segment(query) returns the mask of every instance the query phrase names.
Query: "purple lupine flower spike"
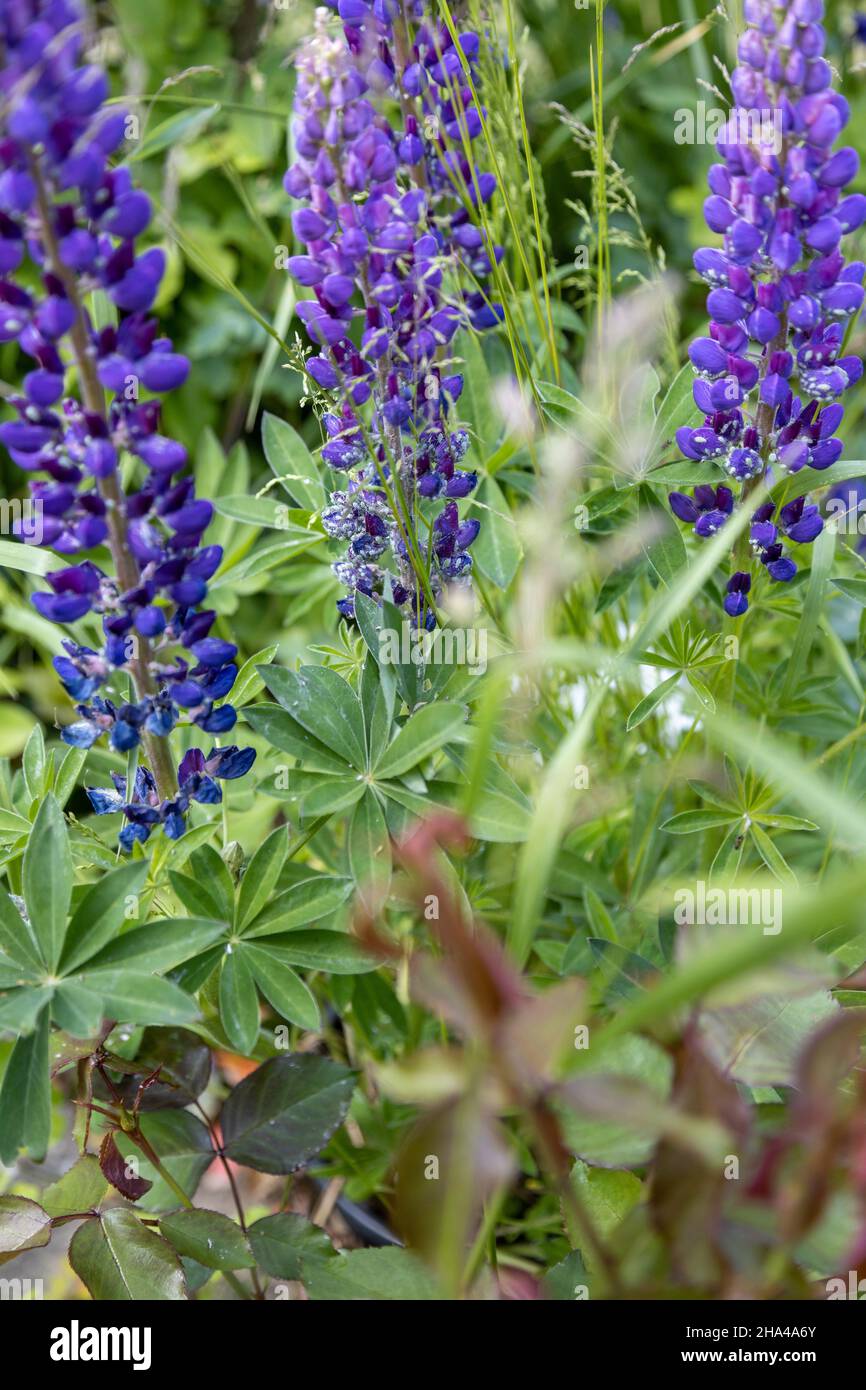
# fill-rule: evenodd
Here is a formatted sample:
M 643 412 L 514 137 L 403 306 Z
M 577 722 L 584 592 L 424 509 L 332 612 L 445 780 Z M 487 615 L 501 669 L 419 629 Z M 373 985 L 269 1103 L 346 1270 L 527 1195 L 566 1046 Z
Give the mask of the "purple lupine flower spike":
M 90 790 L 96 812 L 123 809 L 128 821 L 121 838 L 125 849 L 161 822 L 169 836 L 181 833 L 189 799 L 214 800 L 205 782 L 177 781 L 166 737 L 182 716 L 209 734 L 223 734 L 235 724 L 235 712 L 221 701 L 234 683 L 236 647 L 208 635 L 216 615 L 201 606 L 221 557 L 220 547 L 200 544 L 213 510 L 210 502 L 195 498 L 192 481 L 181 476 L 188 458 L 182 445 L 160 433 L 161 394 L 184 384 L 190 362 L 175 351 L 150 312 L 162 279 L 165 257 L 160 249 L 137 250 L 136 240 L 150 224 L 151 204 L 122 165 L 108 163 L 124 142 L 127 114 L 105 103 L 109 84 L 103 70 L 83 61 L 83 17 L 79 0 L 10 0 L 0 6 L 0 120 L 0 341 L 14 341 L 33 364 L 11 404 L 16 415 L 0 424 L 0 442 L 28 476 L 33 508 L 42 519 L 38 530 L 26 519 L 16 528 L 22 542 L 46 544 L 72 562 L 46 575 L 50 590 L 33 596 L 39 614 L 64 625 L 93 613 L 100 615 L 105 639 L 101 652 L 67 639 L 54 667 L 77 706 L 79 719 L 61 730 L 65 743 L 88 748 L 104 734 L 118 753 L 142 745 L 150 768 L 140 768 L 134 795 L 118 804 L 115 793 Z M 116 323 L 97 329 L 85 307 L 86 298 L 101 290 L 116 311 Z M 131 675 L 135 697 L 125 701 L 99 693 L 122 670 Z M 123 453 L 138 459 L 136 490 L 124 495 L 117 468 Z M 106 544 L 115 573 L 106 574 L 84 554 Z M 25 288 L 12 278 L 27 260 L 40 289 Z M 79 396 L 64 395 L 66 371 L 75 367 Z
M 844 236 L 866 222 L 866 195 L 843 193 L 858 171 L 859 159 L 853 147 L 832 148 L 848 120 L 848 103 L 831 88 L 832 71 L 824 57 L 823 0 L 744 0 L 745 24 L 731 81 L 735 106 L 716 146 L 721 160 L 710 169 L 705 215 L 709 228 L 723 237 L 723 248 L 701 248 L 693 259 L 698 273 L 708 284 L 709 333 L 692 344 L 689 354 L 696 376 L 693 398 L 705 417 L 702 425 L 677 431 L 677 443 L 686 459 L 718 461 L 745 499 L 763 473 L 794 475 L 804 468 L 829 469 L 843 451 L 836 434 L 844 413 L 838 398 L 863 375 L 861 358 L 844 352 L 845 332 L 864 304 L 864 263 L 846 262 L 839 246 Z M 773 581 L 790 582 L 797 570 L 783 543 L 812 543 L 823 527 L 817 508 L 802 495 L 786 505 L 774 521 L 772 505 L 759 508 L 752 521 L 751 549 Z M 697 488 L 693 500 L 678 492 L 669 497 L 673 513 L 706 537 L 723 524 L 725 509 L 701 499 Z M 741 616 L 748 608 L 749 577 L 739 570 L 729 582 L 723 607 L 730 616 Z
M 464 381 L 446 368 L 450 344 L 460 328 L 485 329 L 503 317 L 482 288 L 502 248 L 488 249 L 466 206 L 492 197 L 496 179 L 472 166 L 465 149 L 482 126 L 462 64 L 474 72 L 478 36 L 464 32 L 456 48 L 446 27 L 426 19 L 420 2 L 407 5 L 407 34 L 394 35 L 395 7 L 382 0 L 339 0 L 342 34 L 320 10 L 316 34 L 300 53 L 293 125 L 297 161 L 285 176 L 286 191 L 301 204 L 293 211 L 293 232 L 305 251 L 289 259 L 288 270 L 313 295 L 296 306 L 315 349 L 305 368 L 325 397 L 323 459 L 345 478 L 321 516 L 327 534 L 348 542 L 347 554 L 333 568 L 349 592 L 337 605 L 351 620 L 357 591 L 377 599 L 389 595 L 417 626 L 435 626 L 435 604 L 447 586 L 468 584 L 477 522 L 459 524 L 457 501 L 474 491 L 477 475 L 460 467 L 469 445 L 468 433 L 450 421 Z M 446 506 L 422 528 L 415 523 L 424 502 L 437 498 Z M 471 292 L 445 284 L 465 267 L 472 273 Z M 393 106 L 402 113 L 395 124 L 383 112 Z

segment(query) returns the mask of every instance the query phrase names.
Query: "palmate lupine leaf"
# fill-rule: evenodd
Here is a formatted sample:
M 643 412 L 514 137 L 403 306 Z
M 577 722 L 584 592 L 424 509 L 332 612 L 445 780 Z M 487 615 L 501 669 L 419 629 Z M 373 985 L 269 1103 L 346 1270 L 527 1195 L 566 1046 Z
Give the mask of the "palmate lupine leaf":
M 351 880 L 312 870 L 281 892 L 279 887 L 288 847 L 288 832 L 284 826 L 271 833 L 251 859 L 236 890 L 218 892 L 219 900 L 206 886 L 205 872 L 215 854 L 205 846 L 192 856 L 192 874 L 171 873 L 170 880 L 176 895 L 193 912 L 209 906 L 220 920 L 197 924 L 195 919 L 178 919 L 172 929 L 191 943 L 176 979 L 188 989 L 198 988 L 216 971 L 220 1020 L 228 1041 L 239 1054 L 252 1055 L 260 1034 L 260 994 L 279 1017 L 311 1032 L 320 1026 L 319 1008 L 312 993 L 294 967 L 353 975 L 375 969 L 375 961 L 366 956 L 352 937 L 339 929 L 297 930 L 329 919 L 344 904 L 352 890 Z M 201 939 L 195 943 L 197 925 Z M 123 938 L 114 949 L 122 949 Z
M 95 1036 L 104 1016 L 132 1024 L 187 1022 L 198 1016 L 196 1000 L 156 972 L 170 970 L 217 938 L 221 924 L 184 919 L 183 933 L 176 922 L 160 920 L 117 935 L 130 903 L 143 883 L 148 865 L 135 864 L 115 869 L 86 890 L 70 918 L 73 883 L 73 866 L 66 823 L 55 798 L 49 793 L 41 804 L 25 854 L 23 911 L 4 893 L 0 894 L 0 950 L 14 968 L 0 989 L 0 1027 L 19 1033 L 0 1088 L 0 1115 L 3 1119 L 2 1158 L 8 1163 L 23 1146 L 36 1158 L 44 1154 L 50 1119 L 50 1085 L 47 1061 L 51 1020 L 75 1037 Z

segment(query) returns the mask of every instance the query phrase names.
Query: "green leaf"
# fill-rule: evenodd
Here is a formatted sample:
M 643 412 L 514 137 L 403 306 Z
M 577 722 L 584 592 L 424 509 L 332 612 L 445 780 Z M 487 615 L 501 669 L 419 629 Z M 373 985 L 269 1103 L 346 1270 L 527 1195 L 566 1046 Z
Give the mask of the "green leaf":
M 218 910 L 214 913 L 197 914 L 216 918 L 231 922 L 235 893 L 235 886 L 228 869 L 221 856 L 211 844 L 206 844 L 194 850 L 189 861 L 190 868 L 199 883 L 206 883 L 209 892 L 216 901 Z
M 128 157 L 132 161 L 138 162 L 190 141 L 199 135 L 221 109 L 219 102 L 205 107 L 184 111 L 163 121 L 150 131 Z
M 833 578 L 833 586 L 841 591 L 844 595 L 862 606 L 866 606 L 866 579 L 856 578 Z
M 58 556 L 48 550 L 30 544 L 0 540 L 0 567 L 43 577 L 58 567 Z
M 611 942 L 617 942 L 618 938 L 616 929 L 612 918 L 601 899 L 595 891 L 588 887 L 584 891 L 584 903 L 590 927 L 594 935 L 599 938 Z
M 31 823 L 24 817 L 15 812 L 0 808 L 0 836 L 4 839 L 16 839 L 22 835 L 29 835 L 31 828 Z
M 696 423 L 701 415 L 693 401 L 694 373 L 690 364 L 685 364 L 677 374 L 659 406 L 655 419 L 649 461 L 650 465 L 673 440 L 676 431 L 680 426 Z
M 19 1148 L 26 1148 L 31 1159 L 37 1162 L 44 1158 L 50 1137 L 51 1119 L 51 1092 L 49 1074 L 49 1010 L 44 1006 L 35 1029 L 29 1036 L 17 1039 L 8 1060 L 0 1089 L 0 1161 L 10 1167 L 16 1161 Z
M 471 428 L 471 447 L 480 463 L 493 453 L 502 433 L 501 415 L 494 409 L 490 377 L 480 337 L 467 329 L 461 333 L 455 343 L 455 356 L 463 359 L 464 388 L 461 397 L 461 416 Z
M 796 1086 L 797 1064 L 809 1038 L 840 1010 L 828 992 L 820 991 L 803 997 L 760 996 L 730 1007 L 708 1008 L 701 1011 L 701 1038 L 710 1055 L 722 1071 L 733 1076 L 736 1081 L 751 1086 Z
M 597 1167 L 592 1168 L 578 1159 L 572 1170 L 571 1179 L 585 1212 L 602 1242 L 609 1241 L 630 1211 L 643 1199 L 643 1186 L 639 1178 L 629 1171 L 615 1171 Z M 591 1269 L 595 1267 L 593 1258 L 593 1247 L 587 1243 L 586 1252 Z M 584 1241 L 576 1242 L 583 1247 Z
M 359 771 L 366 770 L 366 754 L 363 721 L 359 702 L 349 684 L 331 667 L 303 666 L 297 673 L 277 666 L 263 666 L 260 672 L 268 687 L 293 718 L 318 740 Z
M 244 952 L 258 987 L 278 1015 L 308 1031 L 315 1032 L 322 1026 L 317 1004 L 309 989 L 284 960 L 269 948 L 250 944 L 244 947 Z
M 157 919 L 122 935 L 102 949 L 89 963 L 87 975 L 122 966 L 134 971 L 160 972 L 170 970 L 214 944 L 225 932 L 225 923 L 218 921 L 190 918 Z
M 375 691 L 369 714 L 365 709 L 365 725 L 367 733 L 370 767 L 376 767 L 389 743 L 394 716 L 396 699 L 396 678 L 392 667 L 383 662 L 381 666 L 377 667 L 372 656 L 368 654 L 365 670 L 370 669 Z
M 473 562 L 484 576 L 503 591 L 508 589 L 517 573 L 523 552 L 515 521 L 509 509 L 502 489 L 492 477 L 483 477 L 471 504 L 470 511 L 482 524 L 472 548 Z
M 378 962 L 364 952 L 354 937 L 347 932 L 338 930 L 300 930 L 267 937 L 267 951 L 289 965 L 298 966 L 304 969 L 339 975 L 350 975 L 366 973 L 377 968 Z
M 35 987 L 28 983 L 20 988 L 11 988 L 0 991 L 0 1028 L 23 1034 L 31 1033 L 44 1006 L 52 1000 L 54 987 Z
M 545 1272 L 542 1285 L 546 1298 L 550 1300 L 573 1302 L 580 1292 L 584 1298 L 588 1297 L 589 1276 L 586 1264 L 580 1251 L 576 1249 Z
M 121 1022 L 136 1024 L 181 1024 L 197 1019 L 199 1012 L 195 999 L 170 981 L 151 974 L 123 967 L 88 970 L 73 978 L 101 997 L 105 1014 Z
M 76 1231 L 69 1248 L 70 1265 L 96 1301 L 173 1301 L 186 1299 L 186 1287 L 179 1259 L 167 1241 L 149 1229 L 127 1208 L 112 1208 L 96 1218 L 84 1222 Z
M 772 840 L 761 827 L 756 824 L 752 823 L 749 828 L 751 836 L 763 861 L 772 874 L 784 884 L 797 884 L 797 879 L 796 875 Z
M 159 1230 L 179 1254 L 195 1260 L 208 1268 L 232 1270 L 254 1268 L 255 1262 L 249 1242 L 238 1224 L 222 1213 L 200 1208 L 195 1210 L 183 1209 L 169 1213 L 161 1218 Z
M 285 501 L 271 496 L 251 496 L 246 493 L 235 496 L 222 496 L 215 499 L 214 506 L 219 514 L 251 526 L 277 529 L 294 542 L 319 543 L 324 539 L 321 533 L 293 523 L 290 518 L 290 507 Z M 295 511 L 294 516 L 304 516 L 303 512 Z
M 473 836 L 484 841 L 504 843 L 518 843 L 526 840 L 531 822 L 531 811 L 508 796 L 495 792 L 488 788 L 482 788 L 475 801 L 469 820 L 470 829 Z
M 261 702 L 244 710 L 244 717 L 253 730 L 267 740 L 273 747 L 301 760 L 307 770 L 348 776 L 350 770 L 348 764 L 329 749 L 280 706 Z M 262 672 L 275 668 L 261 667 Z
M 116 935 L 124 921 L 129 897 L 137 895 L 146 877 L 148 864 L 144 861 L 122 866 L 101 878 L 86 891 L 70 921 L 60 960 L 61 973 L 69 974 L 93 956 Z
M 249 553 L 239 554 L 237 559 L 227 561 L 209 585 L 212 594 L 224 589 L 233 594 L 246 591 L 239 588 L 277 568 L 285 568 L 291 557 L 325 539 L 320 533 L 294 527 L 290 529 L 283 528 L 280 536 L 258 545 Z M 256 584 L 247 592 L 255 592 L 262 588 L 263 584 Z
M 56 1181 L 41 1192 L 42 1204 L 49 1216 L 55 1217 L 96 1209 L 108 1190 L 109 1185 L 102 1173 L 98 1158 L 93 1154 L 84 1154 Z
M 699 779 L 689 779 L 688 785 L 702 799 L 713 805 L 730 812 L 734 815 L 738 814 L 736 805 L 713 785 Z
M 353 773 L 349 778 L 328 778 L 304 794 L 301 803 L 301 814 L 306 818 L 313 818 L 346 810 L 352 807 L 363 795 L 366 788 L 360 774 Z
M 627 998 L 637 989 L 645 988 L 649 978 L 656 972 L 652 962 L 614 941 L 606 938 L 588 937 L 587 942 L 595 957 L 605 971 L 606 977 L 611 980 L 611 993 Z
M 245 934 L 246 938 L 253 938 L 277 932 L 285 932 L 319 921 L 332 913 L 345 902 L 352 890 L 351 879 L 333 878 L 324 874 L 318 874 L 297 884 L 271 901 L 260 913 Z
M 715 699 L 709 687 L 690 671 L 687 675 L 687 681 L 693 692 L 697 695 L 698 699 L 703 707 L 713 713 L 716 709 Z
M 813 822 L 805 818 L 790 815 L 776 814 L 763 814 L 752 811 L 750 814 L 752 822 L 778 830 L 813 832 L 819 827 Z
M 63 1031 L 76 1038 L 86 1039 L 94 1036 L 98 1032 L 103 1013 L 103 1004 L 100 995 L 85 987 L 73 978 L 62 981 L 55 989 L 52 1001 L 52 1015 L 55 1022 Z
M 253 920 L 271 896 L 285 860 L 288 844 L 288 832 L 286 826 L 281 826 L 270 834 L 256 852 L 249 864 L 241 881 L 235 924 L 240 931 Z
M 168 872 L 173 869 L 179 869 L 197 851 L 205 847 L 214 834 L 216 822 L 211 820 L 187 830 L 179 839 L 171 841 L 164 839 L 159 841 L 151 862 L 151 872 L 157 874 L 162 871 Z
M 733 808 L 730 812 L 724 810 L 696 809 L 678 814 L 663 822 L 660 828 L 668 833 L 679 835 L 695 833 L 721 826 L 726 826 L 742 818 L 742 813 Z
M 24 896 L 45 964 L 51 970 L 55 969 L 59 960 L 66 928 L 73 881 L 73 866 L 66 827 L 62 813 L 54 797 L 48 794 L 40 806 L 24 857 L 23 872 Z
M 652 713 L 665 697 L 669 693 L 673 690 L 680 680 L 680 673 L 679 671 L 659 684 L 642 699 L 629 714 L 626 727 L 628 732 L 636 728 Z
M 268 1274 L 277 1279 L 302 1280 L 305 1274 L 319 1264 L 336 1258 L 337 1253 L 325 1231 L 296 1212 L 281 1212 L 258 1220 L 248 1230 L 250 1244 L 257 1263 Z
M 278 650 L 278 644 L 273 644 L 260 649 L 243 663 L 230 693 L 230 702 L 233 708 L 238 709 L 256 697 L 264 688 L 264 683 L 258 672 L 259 665 L 271 663 Z
M 23 967 L 28 975 L 34 970 L 41 974 L 44 970 L 38 946 L 32 928 L 24 920 L 15 904 L 5 891 L 0 888 L 0 949 L 6 953 L 10 959 Z
M 793 647 L 789 658 L 779 699 L 784 707 L 796 689 L 822 615 L 827 582 L 833 564 L 837 535 L 835 526 L 826 526 L 811 547 L 811 563 L 805 599 L 794 637 Z
M 717 485 L 724 482 L 726 476 L 721 467 L 715 462 L 701 462 L 683 459 L 652 469 L 647 475 L 647 481 L 653 485 L 664 488 L 666 492 L 674 489 L 689 488 L 699 485 Z
M 353 1073 L 346 1068 L 319 1056 L 300 1054 L 269 1059 L 237 1085 L 228 1097 L 220 1116 L 226 1155 L 234 1161 L 266 1173 L 289 1174 L 305 1164 L 323 1148 L 342 1123 L 347 1112 L 355 1082 Z
M 475 838 L 491 842 L 516 843 L 526 839 L 531 819 L 531 806 L 509 779 L 500 780 L 501 769 L 497 768 L 493 777 L 494 766 L 490 765 L 487 784 L 480 784 L 474 794 L 468 819 L 471 832 Z M 423 796 L 398 783 L 384 782 L 377 784 L 377 791 L 421 817 L 450 809 L 455 785 L 431 781 L 427 792 Z M 448 747 L 448 757 L 463 769 L 464 761 L 455 755 L 455 744 Z
M 599 1118 L 582 1111 L 562 1108 L 561 1113 L 564 1136 L 569 1149 L 587 1163 L 607 1168 L 631 1168 L 645 1163 L 651 1154 L 657 1133 L 644 1132 L 626 1120 Z M 631 1035 L 617 1040 L 601 1059 L 591 1059 L 581 1075 L 597 1075 L 602 1082 L 608 1077 L 625 1078 L 628 1082 L 637 1083 L 657 1102 L 663 1102 L 669 1094 L 674 1065 L 661 1047 L 645 1038 Z
M 442 1299 L 443 1295 L 432 1275 L 417 1257 L 405 1249 L 388 1247 L 380 1249 L 367 1249 L 338 1254 L 336 1259 L 316 1264 L 307 1270 L 304 1281 L 309 1297 L 314 1300 L 343 1301 L 429 1301 Z
M 255 986 L 249 964 L 246 947 L 227 947 L 223 955 L 219 984 L 219 1000 L 220 1018 L 232 1047 L 243 1055 L 250 1055 L 254 1046 L 259 1032 L 259 1005 Z
M 325 504 L 326 496 L 324 487 L 319 477 L 316 461 L 297 431 L 287 422 L 267 412 L 263 415 L 262 430 L 262 446 L 269 466 L 293 499 L 308 511 L 319 512 Z
M 391 873 L 391 854 L 389 834 L 383 811 L 374 793 L 370 789 L 355 808 L 349 828 L 348 837 L 349 864 L 356 886 L 362 894 L 371 893 L 376 901 L 386 893 Z
M 216 894 L 210 881 L 173 871 L 169 871 L 169 879 L 172 889 L 187 910 L 197 916 L 230 922 L 232 915 L 232 904 L 226 913 L 222 896 Z
M 639 488 L 638 514 L 642 547 L 652 569 L 664 584 L 670 586 L 676 581 L 677 576 L 687 563 L 687 556 L 684 542 L 681 534 L 667 509 L 661 506 L 648 486 Z
M 42 1247 L 49 1243 L 51 1234 L 51 1217 L 37 1202 L 20 1196 L 10 1195 L 0 1195 L 0 1266 L 22 1251 Z
M 42 796 L 46 790 L 45 785 L 46 761 L 44 738 L 41 725 L 35 723 L 29 735 L 22 754 L 22 769 L 29 797 L 34 800 Z
M 618 442 L 609 422 L 604 416 L 592 410 L 588 405 L 566 389 L 548 381 L 536 381 L 535 388 L 549 418 L 569 433 L 573 433 L 578 429 L 583 438 L 591 441 L 600 459 L 609 463 L 616 458 L 619 451 Z
M 377 778 L 391 778 L 400 776 L 426 759 L 431 753 L 457 735 L 465 726 L 465 712 L 462 706 L 445 702 L 425 706 L 410 717 L 385 752 L 379 764 L 374 770 Z
M 70 747 L 65 754 L 58 770 L 54 788 L 54 795 L 61 809 L 65 807 L 76 785 L 87 760 L 89 750 L 85 749 Z

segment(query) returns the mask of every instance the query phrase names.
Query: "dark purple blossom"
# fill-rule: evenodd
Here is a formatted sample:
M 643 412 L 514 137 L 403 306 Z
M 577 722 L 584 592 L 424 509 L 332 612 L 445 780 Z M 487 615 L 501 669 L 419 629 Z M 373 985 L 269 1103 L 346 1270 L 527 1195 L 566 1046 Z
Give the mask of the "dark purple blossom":
M 216 779 L 226 780 L 236 778 L 248 771 L 255 757 L 253 749 L 240 750 L 233 746 L 213 749 L 207 758 L 200 749 L 190 749 L 181 760 L 178 769 L 178 793 L 173 799 L 161 801 L 152 774 L 144 767 L 137 768 L 132 798 L 127 797 L 127 778 L 111 773 L 114 789 L 86 788 L 95 814 L 123 813 L 126 822 L 119 835 L 121 847 L 129 853 L 134 842 L 145 842 L 155 826 L 160 825 L 169 838 L 177 838 L 184 832 L 186 814 L 192 801 L 202 804 L 217 804 L 223 799 Z
M 200 608 L 222 556 L 219 546 L 201 546 L 213 509 L 209 501 L 195 498 L 184 446 L 160 433 L 161 394 L 183 385 L 190 369 L 150 312 L 162 280 L 165 258 L 161 249 L 136 246 L 151 220 L 150 202 L 118 160 L 125 135 L 127 114 L 105 103 L 109 86 L 103 70 L 83 61 L 84 26 L 80 0 L 8 0 L 0 6 L 0 95 L 5 113 L 0 145 L 0 341 L 15 342 L 33 364 L 9 402 L 15 415 L 0 422 L 0 441 L 28 478 L 32 503 L 42 519 L 38 534 L 23 521 L 16 528 L 21 541 L 46 545 L 75 562 L 47 574 L 49 590 L 33 597 L 43 618 L 68 625 L 94 613 L 100 617 L 105 641 L 101 652 L 67 639 L 54 667 L 77 706 L 79 719 L 62 730 L 63 740 L 87 748 L 105 734 L 118 753 L 143 745 L 153 772 L 141 770 L 141 807 L 157 796 L 156 819 L 178 834 L 181 820 L 168 821 L 161 807 L 170 802 L 181 817 L 192 795 L 175 778 L 165 737 L 182 717 L 210 734 L 223 734 L 235 724 L 235 711 L 223 701 L 235 679 L 235 646 L 209 634 L 216 614 Z M 84 305 L 99 290 L 116 310 L 116 323 L 98 329 Z M 117 470 L 124 453 L 137 460 L 133 489 L 124 495 Z M 107 544 L 115 573 L 106 573 L 82 555 Z M 135 696 L 123 701 L 111 696 L 120 670 L 131 676 Z M 145 838 L 141 811 L 127 815 L 126 839 Z M 66 372 L 75 367 L 80 397 L 64 396 Z M 25 269 L 25 284 L 11 277 Z
M 843 237 L 866 222 L 866 196 L 843 192 L 858 172 L 859 158 L 853 147 L 832 148 L 848 121 L 848 104 L 831 87 L 832 71 L 824 58 L 823 0 L 745 0 L 746 27 L 738 46 L 738 65 L 730 78 L 735 105 L 716 145 L 719 159 L 709 173 L 710 194 L 704 208 L 708 227 L 723 237 L 722 248 L 703 248 L 694 254 L 695 269 L 708 285 L 709 334 L 696 340 L 688 351 L 696 376 L 694 398 L 705 419 L 699 427 L 679 429 L 676 440 L 686 459 L 716 461 L 742 490 L 743 500 L 765 473 L 773 480 L 809 468 L 827 470 L 843 452 L 836 434 L 844 412 L 838 398 L 863 375 L 861 358 L 845 352 L 846 331 L 863 306 L 865 264 L 846 261 L 839 247 Z M 802 495 L 783 507 L 775 525 L 760 507 L 752 529 L 752 548 L 773 581 L 790 582 L 797 563 L 784 552 L 784 543 L 809 544 L 823 525 L 817 509 Z M 670 497 L 674 514 L 704 536 L 718 529 L 720 509 L 703 506 L 696 490 L 693 508 L 680 492 Z M 728 586 L 724 609 L 733 617 L 746 612 L 748 588 L 739 570 Z
M 435 603 L 448 584 L 467 584 L 472 565 L 469 549 L 479 526 L 455 524 L 456 502 L 473 491 L 477 475 L 460 467 L 468 447 L 468 433 L 451 422 L 464 380 L 449 365 L 454 337 L 460 329 L 483 330 L 501 320 L 502 308 L 491 302 L 484 287 L 502 248 L 489 246 L 470 215 L 471 206 L 492 197 L 496 180 L 475 165 L 466 148 L 482 128 L 476 99 L 478 36 L 463 32 L 456 47 L 446 26 L 428 19 L 420 2 L 407 5 L 395 35 L 396 8 L 387 3 L 339 0 L 342 33 L 321 12 L 315 35 L 299 54 L 293 129 L 297 160 L 285 177 L 286 191 L 301 204 L 293 211 L 293 233 L 305 250 L 289 259 L 288 269 L 312 295 L 296 307 L 316 350 L 304 364 L 312 381 L 325 394 L 323 459 L 345 479 L 322 514 L 327 534 L 348 543 L 347 554 L 333 568 L 350 593 L 337 604 L 344 617 L 354 616 L 354 593 L 392 597 L 419 627 L 435 624 Z M 442 512 L 424 510 L 434 499 L 446 505 Z

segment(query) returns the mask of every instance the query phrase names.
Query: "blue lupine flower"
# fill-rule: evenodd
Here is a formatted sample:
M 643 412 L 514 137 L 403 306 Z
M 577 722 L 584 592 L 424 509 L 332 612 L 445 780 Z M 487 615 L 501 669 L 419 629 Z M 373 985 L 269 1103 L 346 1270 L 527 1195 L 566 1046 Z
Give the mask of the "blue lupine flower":
M 858 171 L 859 157 L 852 147 L 832 148 L 848 119 L 848 103 L 831 88 L 832 70 L 824 57 L 823 0 L 744 0 L 746 25 L 731 82 L 735 106 L 716 146 L 720 159 L 709 171 L 710 194 L 703 208 L 708 226 L 723 237 L 723 249 L 702 248 L 693 257 L 697 272 L 708 284 L 709 335 L 693 342 L 689 354 L 696 376 L 693 398 L 705 417 L 702 425 L 677 431 L 677 443 L 688 460 L 718 460 L 745 497 L 767 469 L 775 476 L 831 467 L 843 450 L 836 433 L 844 413 L 837 399 L 863 375 L 861 358 L 843 352 L 847 325 L 859 314 L 864 298 L 864 263 L 846 263 L 840 248 L 842 237 L 866 222 L 866 195 L 843 193 Z M 817 509 L 803 495 L 782 508 L 777 526 L 769 521 L 774 509 L 759 508 L 752 522 L 752 548 L 773 581 L 791 582 L 797 563 L 784 553 L 783 542 L 809 544 L 823 526 Z M 733 509 L 706 508 L 696 488 L 692 506 L 681 492 L 670 495 L 671 509 L 680 520 L 694 523 L 697 535 L 710 535 Z M 728 584 L 724 606 L 730 616 L 747 611 L 749 586 L 739 570 Z
M 0 6 L 0 96 L 4 113 L 0 147 L 0 342 L 15 342 L 34 365 L 9 403 L 17 417 L 0 422 L 0 442 L 28 476 L 32 502 L 43 520 L 38 541 L 23 520 L 14 527 L 22 542 L 44 544 L 77 562 L 46 575 L 50 591 L 34 594 L 34 607 L 47 620 L 69 625 L 93 612 L 101 616 L 105 643 L 101 653 L 68 640 L 53 665 L 81 716 L 61 732 L 66 743 L 87 748 L 105 734 L 118 753 L 143 743 L 163 802 L 174 794 L 175 779 L 165 739 L 182 715 L 171 690 L 194 683 L 196 696 L 183 702 L 184 717 L 210 733 L 225 733 L 236 721 L 231 705 L 219 705 L 235 679 L 234 646 L 208 635 L 216 614 L 200 608 L 221 558 L 220 547 L 200 545 L 214 509 L 209 501 L 195 498 L 192 479 L 179 477 L 188 460 L 183 445 L 160 434 L 160 394 L 182 386 L 190 369 L 150 313 L 164 273 L 164 252 L 135 246 L 151 219 L 151 203 L 117 159 L 126 131 L 126 112 L 105 104 L 109 86 L 104 71 L 83 61 L 84 25 L 80 0 L 5 0 Z M 97 329 L 84 305 L 95 291 L 102 291 L 117 311 L 117 324 Z M 136 697 L 122 704 L 97 693 L 121 668 L 132 676 Z M 139 460 L 135 490 L 124 496 L 117 475 L 122 453 Z M 116 573 L 106 574 L 81 554 L 108 544 Z M 64 397 L 64 379 L 69 366 L 76 368 L 80 398 Z M 26 287 L 11 278 L 29 262 Z
M 94 812 L 99 815 L 122 812 L 127 820 L 119 835 L 120 848 L 129 853 L 134 842 L 145 842 L 155 826 L 160 825 L 168 838 L 177 839 L 186 829 L 186 815 L 192 801 L 207 805 L 220 803 L 223 796 L 216 779 L 227 780 L 243 776 L 249 769 L 256 756 L 254 750 L 230 746 L 212 749 L 206 757 L 200 749 L 189 749 L 178 766 L 178 794 L 161 802 L 153 775 L 146 767 L 137 767 L 132 797 L 127 797 L 127 780 L 118 774 L 111 773 L 114 789 L 86 788 Z
M 502 248 L 489 248 L 467 209 L 493 195 L 496 179 L 476 168 L 465 149 L 482 127 L 463 64 L 477 81 L 478 35 L 463 32 L 456 47 L 447 28 L 427 19 L 421 2 L 406 5 L 407 42 L 394 40 L 395 7 L 380 1 L 339 0 L 344 33 L 335 32 L 322 11 L 315 36 L 299 54 L 293 129 L 297 160 L 285 177 L 286 191 L 301 204 L 292 214 L 293 230 L 306 251 L 289 259 L 288 270 L 313 296 L 296 307 L 316 350 L 305 370 L 331 403 L 321 419 L 327 437 L 321 456 L 345 478 L 321 516 L 327 535 L 348 542 L 348 554 L 333 567 L 350 594 L 337 603 L 342 615 L 353 618 L 355 591 L 378 599 L 387 592 L 418 627 L 436 624 L 431 605 L 449 584 L 467 584 L 472 565 L 468 551 L 479 527 L 455 524 L 456 500 L 472 493 L 477 474 L 458 468 L 468 448 L 468 434 L 450 421 L 463 387 L 462 375 L 446 369 L 450 344 L 460 328 L 484 329 L 501 321 L 502 311 L 482 289 Z M 425 499 L 446 500 L 446 510 L 416 524 Z M 417 573 L 422 565 L 428 583 L 424 593 Z M 468 270 L 473 289 L 460 288 Z M 400 109 L 395 123 L 384 113 Z

